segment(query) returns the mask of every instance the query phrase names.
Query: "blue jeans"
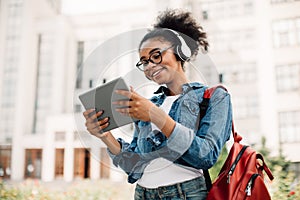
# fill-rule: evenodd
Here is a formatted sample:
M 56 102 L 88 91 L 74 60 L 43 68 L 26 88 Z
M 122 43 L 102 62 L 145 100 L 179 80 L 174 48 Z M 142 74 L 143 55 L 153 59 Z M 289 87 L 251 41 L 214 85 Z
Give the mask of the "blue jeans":
M 207 191 L 204 177 L 201 177 L 187 181 L 175 184 L 174 185 L 164 186 L 152 189 L 145 188 L 137 184 L 135 189 L 135 193 L 134 198 L 136 200 L 205 200 L 208 192 Z

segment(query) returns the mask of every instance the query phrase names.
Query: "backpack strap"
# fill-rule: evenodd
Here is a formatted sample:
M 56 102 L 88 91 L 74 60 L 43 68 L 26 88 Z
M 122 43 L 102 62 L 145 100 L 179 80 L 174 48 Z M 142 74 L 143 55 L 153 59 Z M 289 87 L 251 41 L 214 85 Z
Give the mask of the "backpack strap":
M 217 88 L 221 88 L 227 91 L 227 89 L 222 85 L 218 85 L 210 88 L 207 88 L 204 93 L 202 102 L 200 104 L 200 110 L 198 124 L 198 128 L 200 128 L 200 123 L 202 119 L 205 115 L 208 108 L 209 103 L 210 99 L 214 92 Z M 212 185 L 212 183 L 210 175 L 208 170 L 203 170 L 203 174 L 205 179 L 206 185 L 208 192 L 211 189 Z
M 225 90 L 227 92 L 228 90 L 222 85 L 217 85 L 210 88 L 207 88 L 204 93 L 202 102 L 200 104 L 200 114 L 198 123 L 198 128 L 200 127 L 200 123 L 202 119 L 205 115 L 208 108 L 209 102 L 210 99 L 214 92 L 217 88 L 221 88 Z M 235 132 L 234 123 L 232 120 L 232 134 L 235 142 L 240 142 L 242 139 L 242 137 Z
M 200 122 L 205 115 L 208 108 L 209 103 L 210 99 L 214 92 L 217 88 L 221 88 L 225 90 L 226 91 L 228 90 L 222 85 L 218 85 L 210 88 L 207 88 L 204 93 L 202 102 L 198 105 L 200 105 L 200 111 L 199 124 L 200 126 Z

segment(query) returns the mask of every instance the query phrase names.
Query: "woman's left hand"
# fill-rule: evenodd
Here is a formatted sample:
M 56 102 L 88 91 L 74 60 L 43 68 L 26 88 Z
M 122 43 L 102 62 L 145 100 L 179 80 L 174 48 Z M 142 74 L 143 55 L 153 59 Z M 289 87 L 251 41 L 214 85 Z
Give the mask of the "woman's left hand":
M 132 87 L 130 87 L 130 91 L 122 90 L 116 90 L 115 92 L 120 95 L 122 95 L 126 97 L 131 100 L 122 100 L 114 102 L 112 103 L 121 107 L 126 107 L 124 108 L 118 108 L 115 110 L 121 113 L 121 114 L 125 115 L 144 121 L 151 121 L 151 114 L 153 111 L 153 109 L 158 108 L 156 105 L 149 100 L 143 97 L 134 91 Z

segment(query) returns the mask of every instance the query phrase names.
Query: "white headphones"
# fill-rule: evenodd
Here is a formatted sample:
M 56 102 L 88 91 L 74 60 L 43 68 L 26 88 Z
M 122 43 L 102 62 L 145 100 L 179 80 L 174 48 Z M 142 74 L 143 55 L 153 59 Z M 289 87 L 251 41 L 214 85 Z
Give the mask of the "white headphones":
M 174 34 L 175 34 L 178 39 L 179 39 L 180 43 L 179 45 L 176 45 L 175 50 L 175 52 L 179 57 L 182 61 L 187 61 L 192 55 L 191 49 L 189 47 L 186 43 L 182 36 L 177 32 L 171 29 L 166 29 L 168 30 Z

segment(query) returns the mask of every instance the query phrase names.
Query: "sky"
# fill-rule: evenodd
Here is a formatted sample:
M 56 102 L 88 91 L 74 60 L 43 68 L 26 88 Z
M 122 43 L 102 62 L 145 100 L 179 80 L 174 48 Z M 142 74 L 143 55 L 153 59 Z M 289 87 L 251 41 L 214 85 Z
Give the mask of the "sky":
M 147 1 L 135 0 L 62 0 L 62 13 L 68 15 L 88 14 L 95 13 L 118 10 L 120 9 L 132 7 L 147 3 Z

